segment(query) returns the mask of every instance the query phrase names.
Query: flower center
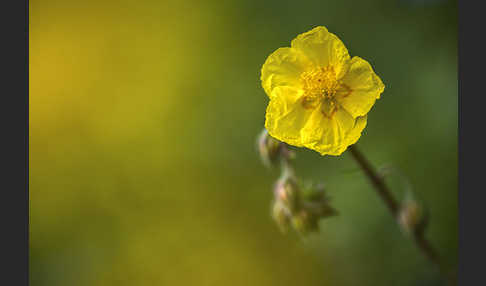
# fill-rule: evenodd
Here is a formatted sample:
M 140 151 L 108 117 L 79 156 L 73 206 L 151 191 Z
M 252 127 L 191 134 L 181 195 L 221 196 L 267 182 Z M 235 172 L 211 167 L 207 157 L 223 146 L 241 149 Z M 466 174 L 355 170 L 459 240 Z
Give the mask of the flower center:
M 322 102 L 321 111 L 325 116 L 330 117 L 335 113 L 338 107 L 334 99 L 337 90 L 340 86 L 340 82 L 337 80 L 335 70 L 331 65 L 325 67 L 321 67 L 306 71 L 301 74 L 301 81 L 303 85 L 304 94 L 303 97 L 302 104 L 304 108 L 316 108 Z
M 332 66 L 330 66 L 317 68 L 309 71 L 302 72 L 301 79 L 303 83 L 305 93 L 309 96 L 325 98 L 332 98 L 336 92 L 337 88 L 339 87 L 339 83 L 336 78 L 336 74 Z

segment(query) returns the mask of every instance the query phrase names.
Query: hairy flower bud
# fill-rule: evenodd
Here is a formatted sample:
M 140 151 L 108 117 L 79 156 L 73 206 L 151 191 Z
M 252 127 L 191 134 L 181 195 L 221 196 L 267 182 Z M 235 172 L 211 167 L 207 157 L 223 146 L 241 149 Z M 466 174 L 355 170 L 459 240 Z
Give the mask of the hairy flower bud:
M 331 216 L 337 215 L 337 211 L 330 206 L 329 200 L 325 193 L 322 185 L 308 184 L 298 183 L 291 169 L 285 169 L 281 177 L 275 185 L 274 192 L 274 203 L 272 211 L 273 218 L 277 222 L 281 229 L 286 230 L 289 224 L 300 234 L 305 235 L 311 232 L 317 232 L 319 229 L 319 220 Z
M 291 218 L 291 214 L 290 212 L 281 201 L 276 200 L 273 204 L 272 211 L 272 216 L 273 218 L 276 222 L 282 232 L 286 232 L 290 224 Z
M 337 215 L 337 211 L 330 206 L 330 200 L 326 194 L 325 189 L 323 184 L 307 184 L 303 189 L 304 191 L 305 199 L 303 203 L 305 209 L 317 216 L 324 218 L 331 216 Z
M 425 226 L 426 221 L 426 217 L 423 208 L 414 200 L 406 200 L 402 205 L 397 218 L 400 225 L 405 232 L 410 234 L 418 231 L 422 231 Z
M 281 142 L 275 139 L 269 135 L 266 129 L 263 129 L 258 138 L 258 147 L 259 153 L 263 163 L 266 167 L 270 167 L 274 165 L 278 161 L 279 155 L 280 157 Z
M 276 183 L 274 188 L 274 192 L 275 200 L 280 202 L 291 212 L 289 213 L 294 213 L 299 210 L 301 204 L 300 201 L 300 191 L 298 186 L 293 176 L 288 174 L 289 173 L 284 173 L 280 179 Z
M 316 232 L 319 230 L 318 223 L 319 217 L 306 210 L 303 209 L 292 217 L 292 224 L 295 229 L 301 234 L 305 235 L 311 232 Z

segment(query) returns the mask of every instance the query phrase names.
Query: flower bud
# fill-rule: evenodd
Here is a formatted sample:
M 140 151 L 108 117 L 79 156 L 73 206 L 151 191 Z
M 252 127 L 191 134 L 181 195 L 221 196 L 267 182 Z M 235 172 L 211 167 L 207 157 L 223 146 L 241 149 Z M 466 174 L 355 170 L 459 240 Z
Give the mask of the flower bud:
M 331 216 L 337 215 L 337 211 L 330 206 L 330 200 L 327 195 L 325 191 L 324 185 L 322 183 L 318 184 L 313 184 L 309 183 L 303 188 L 305 197 L 303 204 L 305 209 L 317 216 L 324 218 Z
M 423 231 L 426 222 L 423 208 L 414 200 L 408 200 L 403 203 L 401 208 L 398 214 L 397 218 L 400 225 L 405 232 L 409 234 L 419 231 Z
M 290 212 L 281 201 L 274 201 L 272 211 L 272 216 L 282 232 L 286 232 L 290 223 L 291 218 L 291 214 Z
M 285 173 L 276 183 L 274 188 L 274 192 L 275 200 L 281 202 L 292 214 L 296 212 L 300 207 L 300 199 L 299 188 L 294 178 L 290 175 Z
M 275 139 L 269 135 L 266 129 L 263 129 L 258 138 L 258 147 L 259 153 L 263 163 L 267 167 L 271 167 L 277 162 L 280 155 L 281 142 Z
M 299 213 L 295 214 L 292 218 L 292 224 L 296 231 L 303 235 L 305 235 L 311 232 L 317 232 L 319 229 L 318 224 L 318 220 L 319 218 L 306 210 L 301 210 Z
M 322 184 L 317 185 L 309 183 L 308 184 L 298 183 L 291 168 L 284 168 L 281 178 L 276 182 L 274 190 L 274 203 L 272 212 L 272 216 L 282 229 L 283 225 L 286 229 L 290 223 L 295 230 L 302 235 L 306 235 L 312 232 L 317 232 L 319 228 L 318 220 L 332 216 L 337 215 L 337 211 L 330 206 L 330 202 L 324 191 L 324 188 Z

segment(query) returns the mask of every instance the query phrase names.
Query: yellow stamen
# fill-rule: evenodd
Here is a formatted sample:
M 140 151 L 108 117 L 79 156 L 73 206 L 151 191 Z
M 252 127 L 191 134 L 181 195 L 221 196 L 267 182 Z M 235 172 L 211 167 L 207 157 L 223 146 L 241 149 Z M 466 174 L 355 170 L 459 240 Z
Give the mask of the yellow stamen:
M 337 80 L 335 71 L 333 66 L 327 66 L 325 67 L 321 67 L 306 71 L 301 75 L 301 79 L 304 91 L 304 95 L 302 103 L 305 108 L 316 107 L 320 101 L 322 104 L 321 111 L 325 116 L 330 117 L 335 113 L 338 107 L 334 101 L 334 96 L 337 90 L 340 86 L 340 82 Z

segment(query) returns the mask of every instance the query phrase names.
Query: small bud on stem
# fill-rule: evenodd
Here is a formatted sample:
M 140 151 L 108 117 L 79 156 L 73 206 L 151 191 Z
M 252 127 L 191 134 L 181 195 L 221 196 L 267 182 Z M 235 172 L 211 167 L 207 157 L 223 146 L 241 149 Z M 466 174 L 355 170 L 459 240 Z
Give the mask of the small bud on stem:
M 413 234 L 418 226 L 420 225 L 424 217 L 423 214 L 423 210 L 416 201 L 412 200 L 408 200 L 402 204 L 400 210 L 397 215 L 398 222 L 404 231 L 409 234 Z
M 269 135 L 266 129 L 263 129 L 258 138 L 258 148 L 261 159 L 264 165 L 269 168 L 275 165 L 280 155 L 281 149 L 281 144 L 283 144 Z

